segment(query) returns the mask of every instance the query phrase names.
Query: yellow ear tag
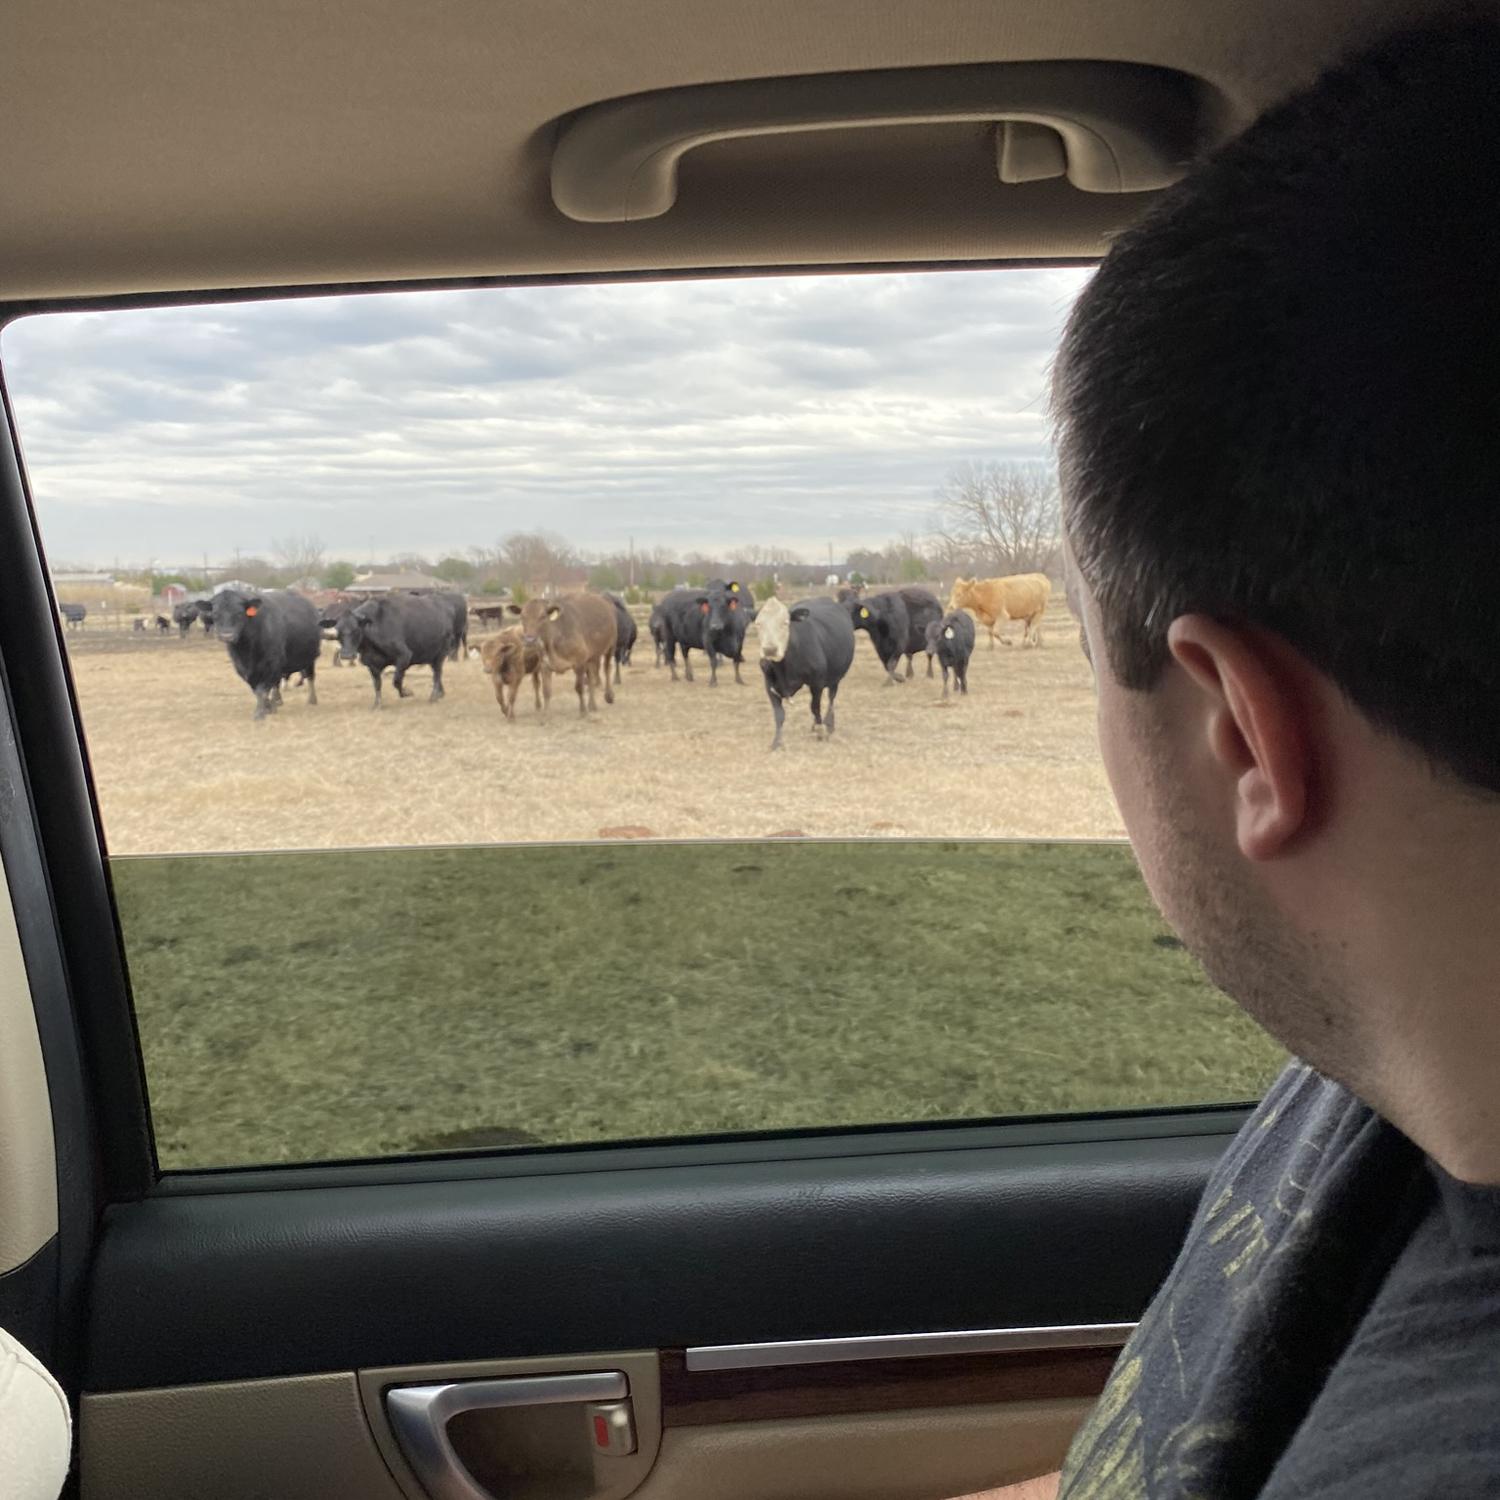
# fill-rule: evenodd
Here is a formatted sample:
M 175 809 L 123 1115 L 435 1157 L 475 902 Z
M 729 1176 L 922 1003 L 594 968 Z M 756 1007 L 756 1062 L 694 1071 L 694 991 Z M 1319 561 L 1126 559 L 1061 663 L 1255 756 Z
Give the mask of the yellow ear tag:
M 561 612 L 560 607 L 554 606 L 548 610 L 547 617 L 552 620 L 559 618 Z
M 868 608 L 862 607 L 860 611 L 860 617 L 863 619 L 867 619 L 871 616 Z
M 737 593 L 740 591 L 740 587 L 737 582 L 731 584 L 730 588 L 730 592 Z

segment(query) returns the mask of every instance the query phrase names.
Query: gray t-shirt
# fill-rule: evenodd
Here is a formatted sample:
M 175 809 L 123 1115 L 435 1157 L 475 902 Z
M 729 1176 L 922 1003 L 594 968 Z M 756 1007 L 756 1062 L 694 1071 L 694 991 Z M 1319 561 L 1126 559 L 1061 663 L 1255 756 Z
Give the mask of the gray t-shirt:
M 1100 1403 L 1074 1443 L 1064 1468 L 1059 1500 L 1456 1500 L 1500 1495 L 1500 1190 L 1455 1182 L 1395 1129 L 1344 1089 L 1296 1062 L 1279 1078 L 1213 1174 L 1175 1267 L 1118 1362 Z

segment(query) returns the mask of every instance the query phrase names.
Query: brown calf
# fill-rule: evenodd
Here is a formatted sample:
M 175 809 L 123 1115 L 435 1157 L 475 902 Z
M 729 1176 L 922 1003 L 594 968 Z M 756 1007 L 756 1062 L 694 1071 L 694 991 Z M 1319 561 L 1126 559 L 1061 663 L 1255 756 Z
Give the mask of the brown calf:
M 533 683 L 535 707 L 540 713 L 542 702 L 542 677 L 546 665 L 540 646 L 526 647 L 521 626 L 511 626 L 483 642 L 480 652 L 483 667 L 493 683 L 496 699 L 507 720 L 514 722 L 516 699 L 523 680 L 529 676 Z

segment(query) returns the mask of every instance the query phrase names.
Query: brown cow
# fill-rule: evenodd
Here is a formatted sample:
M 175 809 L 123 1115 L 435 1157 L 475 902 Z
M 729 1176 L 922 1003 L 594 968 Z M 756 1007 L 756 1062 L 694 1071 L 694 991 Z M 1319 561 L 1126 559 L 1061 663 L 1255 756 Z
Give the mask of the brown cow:
M 540 714 L 542 703 L 542 678 L 545 664 L 540 646 L 526 647 L 521 626 L 511 626 L 484 641 L 479 651 L 483 667 L 492 680 L 497 701 L 508 721 L 514 722 L 516 701 L 521 684 L 527 676 L 532 678 L 535 708 Z
M 546 657 L 542 675 L 544 697 L 543 718 L 550 707 L 552 673 L 573 670 L 581 717 L 596 709 L 595 692 L 602 679 L 606 704 L 614 701 L 609 669 L 617 644 L 616 614 L 613 605 L 600 595 L 583 592 L 552 599 L 531 599 L 523 606 L 509 605 L 511 612 L 519 615 L 524 645 L 540 647 Z
M 1022 644 L 1042 645 L 1042 619 L 1050 599 L 1051 582 L 1044 574 L 1032 573 L 985 579 L 959 578 L 955 581 L 947 606 L 947 612 L 962 608 L 969 610 L 988 631 L 990 648 L 994 648 L 997 627 L 1009 620 L 1023 620 Z M 1001 638 L 1007 645 L 1012 644 L 1002 633 Z

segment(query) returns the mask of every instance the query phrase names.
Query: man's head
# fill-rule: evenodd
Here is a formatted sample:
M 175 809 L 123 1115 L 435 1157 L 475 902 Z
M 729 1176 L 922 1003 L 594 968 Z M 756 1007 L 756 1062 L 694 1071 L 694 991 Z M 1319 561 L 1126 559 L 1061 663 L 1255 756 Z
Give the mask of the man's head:
M 1099 681 L 1101 746 L 1129 830 L 1158 901 L 1216 978 L 1283 1039 L 1315 1056 L 1324 1035 L 1359 1029 L 1343 997 L 1362 895 L 1373 910 L 1392 898 L 1402 856 L 1432 856 L 1434 841 L 1476 819 L 1495 831 L 1500 793 L 1500 287 L 1490 260 L 1499 222 L 1490 155 L 1500 132 L 1500 29 L 1475 23 L 1400 37 L 1341 68 L 1264 117 L 1164 198 L 1117 244 L 1077 303 L 1056 366 L 1055 393 L 1069 550 Z

